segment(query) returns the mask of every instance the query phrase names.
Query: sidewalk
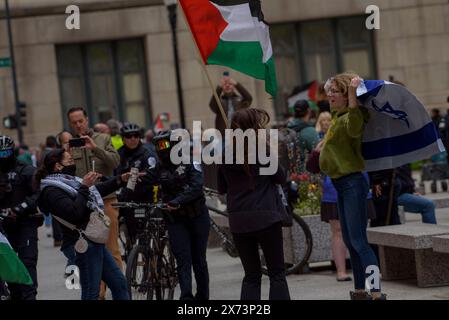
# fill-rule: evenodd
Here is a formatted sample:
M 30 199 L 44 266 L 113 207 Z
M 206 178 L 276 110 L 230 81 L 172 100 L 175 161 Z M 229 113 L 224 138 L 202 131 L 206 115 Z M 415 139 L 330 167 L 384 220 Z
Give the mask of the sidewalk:
M 54 248 L 52 238 L 47 238 L 43 226 L 39 231 L 39 249 L 38 274 L 39 285 L 38 292 L 38 300 L 76 300 L 80 298 L 80 291 L 66 289 L 64 276 L 65 259 L 58 248 Z M 348 292 L 353 289 L 352 282 L 337 282 L 333 271 L 320 271 L 302 275 L 291 275 L 287 278 L 292 299 L 299 300 L 349 300 Z M 239 299 L 241 282 L 243 275 L 243 270 L 239 259 L 231 258 L 219 248 L 208 249 L 208 256 L 210 279 L 210 293 L 211 299 L 218 299 L 222 300 Z M 388 294 L 388 298 L 392 300 L 429 300 L 444 299 L 449 300 L 449 287 L 419 288 L 411 281 L 384 281 L 382 284 L 384 292 Z M 449 208 L 437 210 L 438 223 L 449 225 Z M 268 278 L 264 276 L 262 298 L 267 300 L 268 294 Z M 420 220 L 420 215 L 406 214 L 406 221 L 411 222 Z M 174 295 L 179 298 L 179 289 Z

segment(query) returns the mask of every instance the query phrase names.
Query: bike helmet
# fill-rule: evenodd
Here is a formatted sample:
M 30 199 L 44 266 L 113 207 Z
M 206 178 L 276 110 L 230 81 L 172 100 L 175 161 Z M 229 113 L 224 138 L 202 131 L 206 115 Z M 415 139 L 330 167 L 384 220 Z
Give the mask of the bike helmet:
M 15 144 L 12 138 L 8 136 L 0 136 L 0 158 L 8 158 L 14 155 Z
M 123 136 L 129 134 L 139 134 L 139 136 L 141 132 L 141 128 L 137 125 L 133 123 L 127 123 L 120 129 L 122 137 Z
M 157 152 L 163 151 L 166 150 L 170 150 L 173 145 L 171 141 L 170 142 L 171 131 L 169 130 L 164 130 L 166 131 L 161 131 L 154 136 L 152 140 L 152 142 L 155 146 Z

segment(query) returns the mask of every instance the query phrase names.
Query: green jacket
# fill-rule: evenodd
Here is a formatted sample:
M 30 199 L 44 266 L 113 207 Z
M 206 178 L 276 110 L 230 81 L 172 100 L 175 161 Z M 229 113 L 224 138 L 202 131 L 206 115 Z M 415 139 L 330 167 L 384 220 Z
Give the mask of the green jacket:
M 365 125 L 369 119 L 369 114 L 367 109 L 361 106 L 354 109 L 348 109 L 340 113 L 332 112 L 332 124 L 324 139 L 325 143 L 320 155 L 320 167 L 321 171 L 330 177 L 335 179 L 349 174 L 364 171 L 365 166 L 362 154 L 362 138 Z
M 299 148 L 299 153 L 300 157 L 299 162 L 299 167 L 295 169 L 298 172 L 305 172 L 305 165 L 306 155 L 311 153 L 318 143 L 320 139 L 318 134 L 313 126 L 301 119 L 296 118 L 291 121 L 287 124 L 288 129 L 294 130 L 297 135 L 297 144 L 294 148 Z
M 106 134 L 102 134 L 91 131 L 88 134 L 94 141 L 98 148 L 91 150 L 84 148 L 72 148 L 72 156 L 75 162 L 77 168 L 76 171 L 76 176 L 83 178 L 85 174 L 92 170 L 92 161 L 95 161 L 95 172 L 101 173 L 104 176 L 113 176 L 115 168 L 120 164 L 120 157 L 118 153 L 112 145 L 110 136 Z

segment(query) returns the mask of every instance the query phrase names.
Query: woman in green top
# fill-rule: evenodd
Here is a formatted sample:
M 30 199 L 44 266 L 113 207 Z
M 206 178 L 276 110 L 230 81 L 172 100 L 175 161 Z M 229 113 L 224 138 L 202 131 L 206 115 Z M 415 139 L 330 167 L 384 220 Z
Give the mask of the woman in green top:
M 369 186 L 362 173 L 364 169 L 364 161 L 361 150 L 363 130 L 369 118 L 369 112 L 357 102 L 356 91 L 362 80 L 355 73 L 343 73 L 328 80 L 325 87 L 332 113 L 332 124 L 325 137 L 320 156 L 320 165 L 321 171 L 330 177 L 338 195 L 338 204 L 339 218 L 344 242 L 349 250 L 354 279 L 355 292 L 350 292 L 351 299 L 386 299 L 385 295 L 381 293 L 377 259 L 368 242 L 366 233 L 367 223 L 367 211 L 366 202 Z M 366 279 L 370 284 L 370 294 L 365 291 L 365 283 Z

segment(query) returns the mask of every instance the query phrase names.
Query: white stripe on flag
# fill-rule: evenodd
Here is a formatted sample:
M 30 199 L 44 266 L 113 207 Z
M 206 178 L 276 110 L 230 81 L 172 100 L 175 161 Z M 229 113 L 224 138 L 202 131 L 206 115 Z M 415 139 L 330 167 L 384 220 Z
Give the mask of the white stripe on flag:
M 11 247 L 11 246 L 8 240 L 3 234 L 3 233 L 0 232 L 0 243 L 5 243 Z

